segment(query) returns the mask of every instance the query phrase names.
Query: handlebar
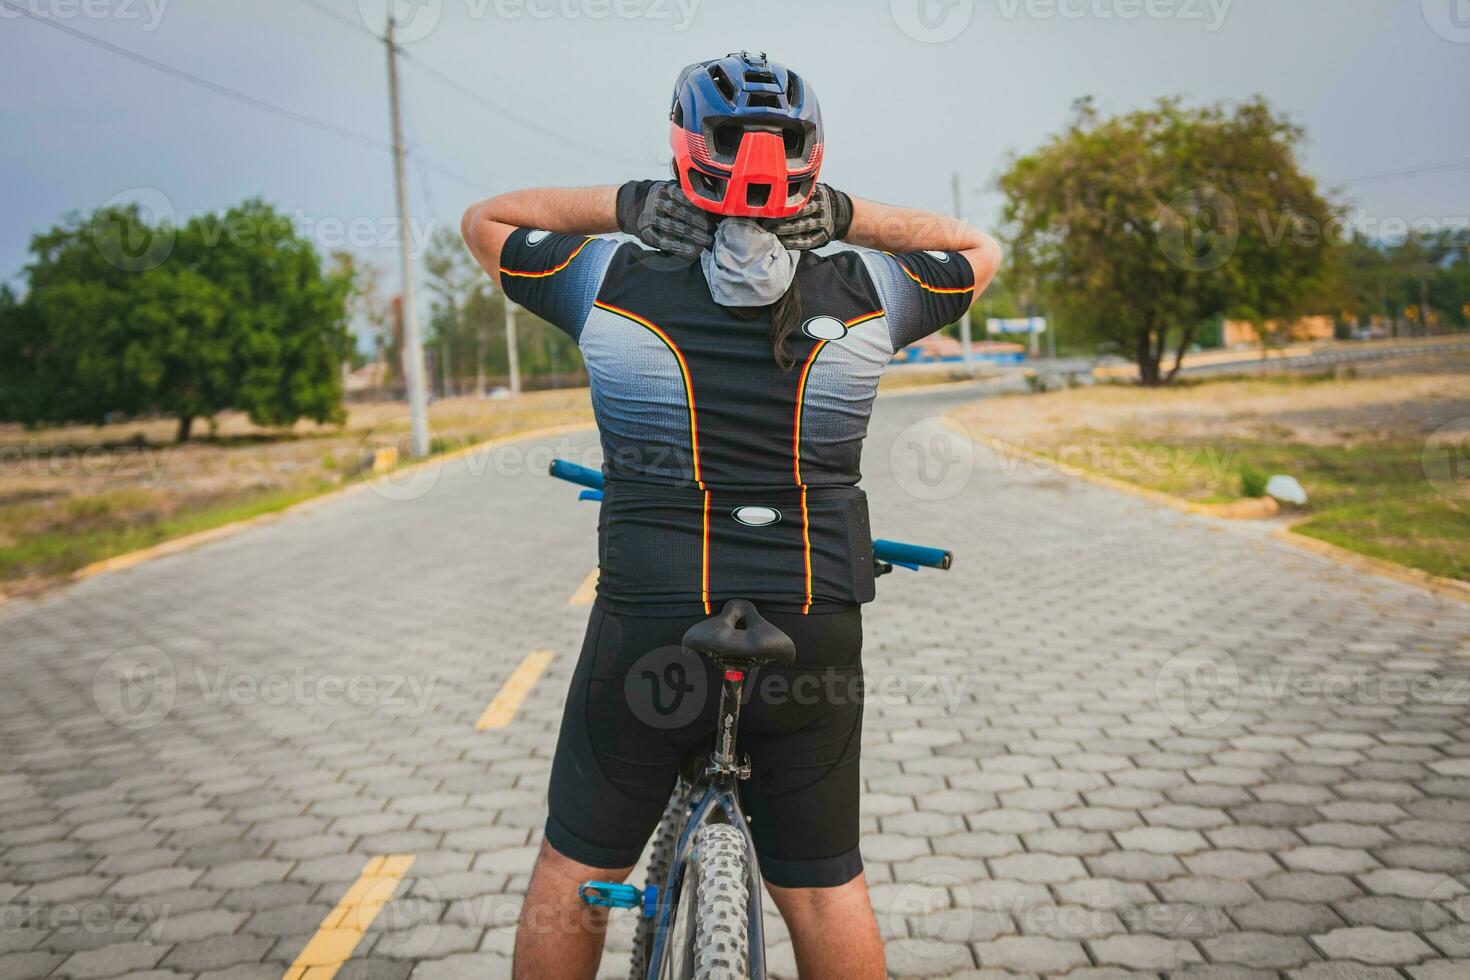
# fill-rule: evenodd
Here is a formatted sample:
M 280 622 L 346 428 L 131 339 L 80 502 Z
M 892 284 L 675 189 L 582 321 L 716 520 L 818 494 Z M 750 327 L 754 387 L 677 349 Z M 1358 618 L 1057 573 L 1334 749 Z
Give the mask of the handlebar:
M 897 565 L 912 569 L 926 567 L 947 570 L 952 566 L 953 554 L 947 550 L 882 539 L 873 540 L 874 561 L 882 565 Z M 581 495 L 581 499 L 601 500 L 605 484 L 603 473 L 599 471 L 560 459 L 553 459 L 548 468 L 549 475 L 587 488 Z
M 951 567 L 953 559 L 952 551 L 882 539 L 875 539 L 873 543 L 874 558 L 878 561 L 902 565 L 909 567 L 922 566 L 946 570 Z

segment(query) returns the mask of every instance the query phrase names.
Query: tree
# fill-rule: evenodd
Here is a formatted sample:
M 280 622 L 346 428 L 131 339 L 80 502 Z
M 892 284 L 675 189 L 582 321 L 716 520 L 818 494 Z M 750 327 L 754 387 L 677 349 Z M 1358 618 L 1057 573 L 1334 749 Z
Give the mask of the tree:
M 1036 294 L 1069 328 L 1132 349 L 1145 386 L 1172 381 L 1202 324 L 1223 314 L 1254 321 L 1295 317 L 1325 300 L 1333 259 L 1325 237 L 1337 213 L 1298 165 L 1295 154 L 1304 134 L 1258 99 L 1233 107 L 1219 104 L 1191 110 L 1176 99 L 1163 100 L 1151 108 L 1104 120 L 1087 98 L 1077 103 L 1067 129 L 1033 153 L 1014 160 L 1000 179 L 1012 266 L 1020 292 Z M 1173 367 L 1165 373 L 1161 364 L 1170 345 L 1176 349 Z
M 491 283 L 471 257 L 459 235 L 442 226 L 430 239 L 424 261 L 427 274 L 427 287 L 433 298 L 431 308 L 431 325 L 438 350 L 444 394 L 450 396 L 455 354 L 469 348 L 477 364 L 477 390 L 483 379 L 484 338 L 474 336 L 473 325 L 466 320 L 463 311 L 472 294 L 480 290 L 490 290 Z
M 245 412 L 260 426 L 287 426 L 304 417 L 320 422 L 342 421 L 340 364 L 350 351 L 345 303 L 352 287 L 351 275 L 325 272 L 313 244 L 297 235 L 287 219 L 259 200 L 250 200 L 219 215 L 197 217 L 179 229 L 152 223 L 138 208 L 106 209 L 86 219 L 75 216 L 32 239 L 25 299 L 0 301 L 0 352 L 8 353 L 0 373 L 7 389 L 20 378 L 14 394 L 0 400 L 0 414 L 28 423 L 102 420 L 108 413 L 176 415 L 180 441 L 189 437 L 193 420 L 231 408 Z

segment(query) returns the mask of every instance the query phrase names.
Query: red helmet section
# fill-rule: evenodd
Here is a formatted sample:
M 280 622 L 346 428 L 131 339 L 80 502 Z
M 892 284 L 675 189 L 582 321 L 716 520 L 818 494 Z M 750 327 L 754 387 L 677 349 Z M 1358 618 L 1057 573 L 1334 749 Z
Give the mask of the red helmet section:
M 788 166 L 784 141 L 780 133 L 754 130 L 744 132 L 732 166 L 723 166 L 711 158 L 705 138 L 676 124 L 671 127 L 670 141 L 679 182 L 687 197 L 703 209 L 722 215 L 762 218 L 780 218 L 795 214 L 806 204 L 814 190 L 822 159 L 822 143 L 813 144 L 808 159 L 792 170 Z

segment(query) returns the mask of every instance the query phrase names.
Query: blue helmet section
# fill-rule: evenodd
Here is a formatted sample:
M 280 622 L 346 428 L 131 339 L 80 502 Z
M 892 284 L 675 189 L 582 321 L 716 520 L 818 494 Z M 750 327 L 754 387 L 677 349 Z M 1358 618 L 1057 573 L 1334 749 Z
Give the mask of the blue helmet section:
M 822 123 L 816 97 L 804 80 L 785 66 L 768 60 L 763 53 L 740 52 L 715 60 L 691 64 L 680 73 L 673 96 L 670 117 L 677 126 L 706 138 L 717 158 L 724 155 L 714 141 L 714 128 L 725 122 L 773 127 L 802 134 L 799 146 L 788 146 L 788 155 L 799 160 L 810 155 L 812 145 L 823 143 Z

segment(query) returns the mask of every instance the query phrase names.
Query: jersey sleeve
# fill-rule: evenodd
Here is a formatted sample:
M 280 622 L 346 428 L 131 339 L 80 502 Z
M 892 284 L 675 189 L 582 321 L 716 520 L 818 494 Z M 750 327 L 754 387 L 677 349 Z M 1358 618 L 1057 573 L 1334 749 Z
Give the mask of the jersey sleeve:
M 906 253 L 864 252 L 864 259 L 886 312 L 893 347 L 896 351 L 960 319 L 972 303 L 975 295 L 973 271 L 968 261 L 959 252 L 939 251 Z
M 508 298 L 564 331 L 577 340 L 614 254 L 621 245 L 616 241 L 589 236 L 567 235 L 519 227 L 509 236 L 502 251 L 500 271 L 502 288 Z

